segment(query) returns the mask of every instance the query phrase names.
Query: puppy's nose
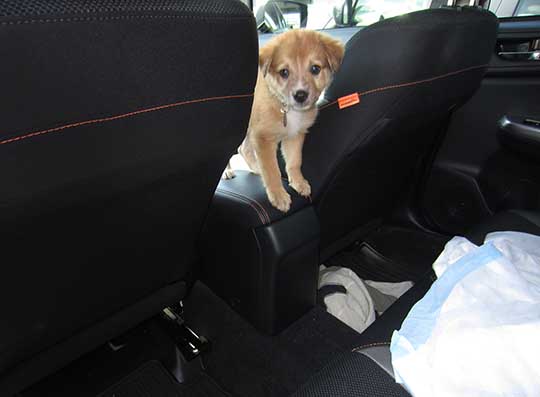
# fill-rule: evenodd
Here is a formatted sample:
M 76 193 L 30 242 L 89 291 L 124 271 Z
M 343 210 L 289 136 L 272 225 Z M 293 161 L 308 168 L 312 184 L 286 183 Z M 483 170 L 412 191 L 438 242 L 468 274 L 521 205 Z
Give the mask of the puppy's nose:
M 296 102 L 301 103 L 305 102 L 305 101 L 308 97 L 308 92 L 307 92 L 303 90 L 298 90 L 293 96 Z

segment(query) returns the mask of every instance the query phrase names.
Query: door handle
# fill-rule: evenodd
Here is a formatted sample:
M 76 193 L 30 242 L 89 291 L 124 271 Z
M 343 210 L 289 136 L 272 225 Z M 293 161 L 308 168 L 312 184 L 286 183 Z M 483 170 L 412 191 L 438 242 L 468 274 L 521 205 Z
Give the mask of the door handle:
M 507 60 L 524 62 L 523 61 L 540 61 L 540 39 L 533 39 L 531 40 L 514 42 L 516 41 L 499 41 L 497 44 L 498 51 L 497 53 L 499 57 Z
M 497 53 L 501 58 L 514 61 L 540 61 L 540 50 L 536 50 L 532 51 L 503 51 Z
M 500 142 L 511 149 L 525 155 L 539 159 L 540 159 L 540 117 L 526 117 L 508 116 L 504 115 L 499 121 L 498 137 Z

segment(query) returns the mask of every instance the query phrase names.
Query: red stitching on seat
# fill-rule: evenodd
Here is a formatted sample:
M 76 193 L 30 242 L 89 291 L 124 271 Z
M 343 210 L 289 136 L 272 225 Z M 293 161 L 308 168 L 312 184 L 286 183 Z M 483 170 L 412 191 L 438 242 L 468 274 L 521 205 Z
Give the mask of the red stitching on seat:
M 23 134 L 17 137 L 7 139 L 0 141 L 0 145 L 7 144 L 18 141 L 54 132 L 59 132 L 66 129 L 78 127 L 91 124 L 103 123 L 106 122 L 131 117 L 137 115 L 161 110 L 185 105 L 227 99 L 235 99 L 251 97 L 254 95 L 252 94 L 241 94 L 235 95 L 213 97 L 182 101 L 175 103 L 158 106 L 150 108 L 142 109 L 127 113 L 108 117 L 95 119 L 73 123 L 58 127 Z
M 433 77 L 415 81 L 411 82 L 391 85 L 368 90 L 362 92 L 358 92 L 359 96 L 367 95 L 392 89 L 405 87 L 417 85 L 434 81 L 440 79 L 448 77 L 465 72 L 477 69 L 484 68 L 488 67 L 489 65 L 486 64 L 482 65 L 473 66 Z M 338 100 L 335 100 L 324 105 L 318 108 L 321 110 L 338 103 Z

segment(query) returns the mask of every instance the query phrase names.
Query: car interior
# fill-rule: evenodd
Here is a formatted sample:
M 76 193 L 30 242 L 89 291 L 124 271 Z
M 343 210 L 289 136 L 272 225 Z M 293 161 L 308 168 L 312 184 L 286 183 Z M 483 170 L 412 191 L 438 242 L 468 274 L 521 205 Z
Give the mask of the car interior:
M 4 267 L 1 279 L 0 396 L 198 397 L 411 396 L 394 378 L 389 349 L 390 337 L 436 279 L 431 266 L 452 236 L 463 236 L 480 245 L 488 232 L 508 230 L 540 235 L 540 3 L 530 0 L 503 6 L 502 1 L 431 2 L 427 8 L 394 16 L 375 15 L 375 22 L 361 26 L 358 2 L 342 1 L 334 11 L 335 26 L 322 30 L 345 43 L 345 58 L 333 81 L 318 102 L 319 114 L 305 141 L 302 170 L 313 190 L 309 200 L 290 189 L 282 163 L 283 183 L 293 200 L 286 214 L 270 205 L 259 175 L 238 169 L 234 179 L 220 180 L 224 168 L 246 134 L 257 76 L 259 47 L 281 31 L 270 23 L 289 7 L 300 7 L 299 27 L 309 27 L 308 1 L 270 1 L 258 11 L 251 0 L 7 0 L 0 2 L 0 158 L 3 178 L 1 208 Z M 319 285 L 320 265 L 351 269 L 360 279 L 391 283 L 410 281 L 414 284 L 361 334 L 328 312 Z M 343 108 L 339 100 L 352 94 L 359 98 L 356 104 Z M 282 18 L 276 26 L 292 27 Z

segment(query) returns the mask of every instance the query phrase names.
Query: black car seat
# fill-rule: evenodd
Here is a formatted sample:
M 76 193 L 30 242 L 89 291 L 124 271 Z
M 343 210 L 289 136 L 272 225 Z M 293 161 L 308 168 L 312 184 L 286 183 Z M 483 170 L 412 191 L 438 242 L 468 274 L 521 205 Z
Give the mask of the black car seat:
M 478 88 L 494 49 L 498 21 L 491 12 L 466 7 L 462 8 L 424 10 L 381 21 L 359 31 L 347 44 L 343 64 L 325 95 L 326 105 L 322 105 L 316 124 L 311 128 L 304 147 L 303 172 L 312 185 L 312 197 L 321 222 L 321 255 L 323 260 L 358 238 L 364 227 L 388 214 L 403 197 L 409 186 L 415 169 L 434 145 L 453 109 L 464 103 Z M 343 98 L 340 102 L 354 105 L 339 109 L 338 98 Z
M 156 313 L 185 296 L 189 271 L 197 260 L 196 241 L 219 178 L 229 156 L 242 140 L 249 117 L 257 71 L 257 36 L 253 14 L 240 0 L 8 0 L 0 2 L 0 171 L 2 182 L 0 200 L 2 267 L 0 279 L 0 396 L 9 395 Z

